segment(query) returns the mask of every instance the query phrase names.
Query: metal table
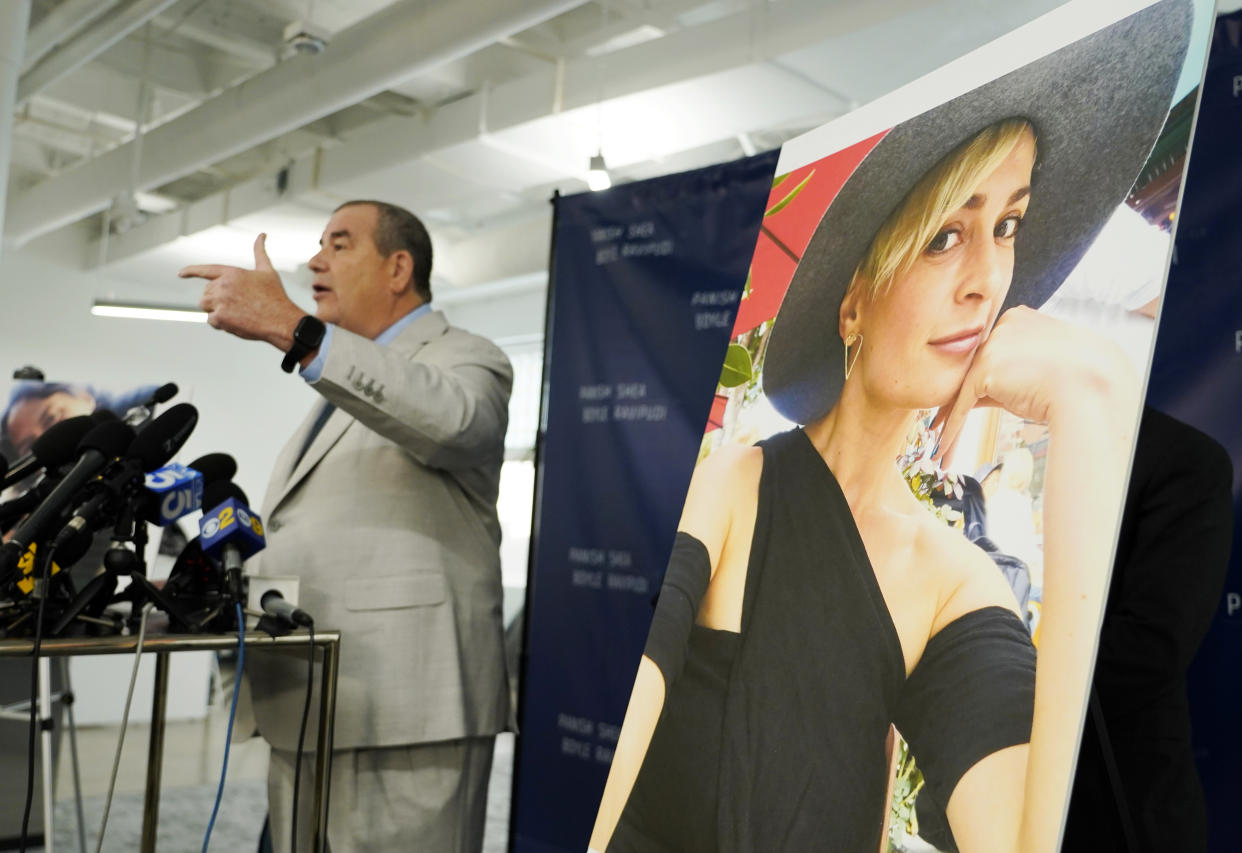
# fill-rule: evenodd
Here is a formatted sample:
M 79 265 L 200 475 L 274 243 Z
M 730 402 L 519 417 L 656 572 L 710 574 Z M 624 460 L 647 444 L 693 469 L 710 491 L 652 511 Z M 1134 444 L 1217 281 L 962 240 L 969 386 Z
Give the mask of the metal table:
M 147 634 L 143 644 L 143 653 L 155 653 L 156 660 L 141 852 L 155 853 L 162 765 L 169 664 L 169 654 L 182 651 L 216 651 L 232 649 L 238 644 L 236 635 Z M 326 838 L 340 638 L 339 631 L 315 631 L 314 644 L 322 653 L 320 700 L 314 783 L 314 806 L 311 826 L 312 851 L 326 852 Z M 83 655 L 132 655 L 138 646 L 136 636 L 54 638 L 42 640 L 40 657 L 65 657 Z M 298 632 L 275 638 L 261 632 L 246 632 L 245 641 L 247 650 L 287 646 L 306 646 L 311 638 L 306 632 Z M 0 657 L 30 657 L 33 651 L 33 640 L 0 640 Z M 40 709 L 41 716 L 48 709 Z

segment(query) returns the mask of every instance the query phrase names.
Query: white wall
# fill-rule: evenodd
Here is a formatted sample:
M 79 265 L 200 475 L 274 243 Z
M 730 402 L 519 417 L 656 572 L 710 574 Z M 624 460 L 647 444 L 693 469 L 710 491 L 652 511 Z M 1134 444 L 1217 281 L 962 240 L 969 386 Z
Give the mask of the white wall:
M 495 340 L 503 345 L 514 338 L 528 339 L 543 336 L 546 307 L 546 286 L 541 284 L 515 292 L 499 293 L 486 298 L 459 301 L 448 295 L 442 300 L 433 289 L 433 304 L 442 309 L 450 322 L 475 333 Z

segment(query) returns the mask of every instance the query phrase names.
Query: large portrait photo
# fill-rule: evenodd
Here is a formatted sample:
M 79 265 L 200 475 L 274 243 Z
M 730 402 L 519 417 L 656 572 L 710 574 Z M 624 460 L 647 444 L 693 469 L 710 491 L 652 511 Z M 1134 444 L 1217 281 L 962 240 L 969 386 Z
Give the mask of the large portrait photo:
M 1203 56 L 1190 48 L 1196 10 L 1190 0 L 1070 4 L 893 94 L 784 145 L 713 406 L 591 838 L 596 851 L 1055 851 L 1059 841 L 1104 605 L 1197 91 Z

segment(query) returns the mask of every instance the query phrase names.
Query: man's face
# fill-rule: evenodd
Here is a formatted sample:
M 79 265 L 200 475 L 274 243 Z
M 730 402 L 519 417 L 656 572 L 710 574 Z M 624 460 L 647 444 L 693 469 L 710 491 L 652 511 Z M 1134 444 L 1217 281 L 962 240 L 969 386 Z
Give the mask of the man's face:
M 392 298 L 389 259 L 381 255 L 374 244 L 373 236 L 377 221 L 377 210 L 366 204 L 345 207 L 335 212 L 325 227 L 320 243 L 320 250 L 307 264 L 313 275 L 312 285 L 319 319 L 355 333 L 372 338 L 385 328 L 388 321 Z
M 8 435 L 19 456 L 24 455 L 29 451 L 34 441 L 53 425 L 69 418 L 93 412 L 96 401 L 86 392 L 74 394 L 62 390 L 43 398 L 27 398 L 14 405 L 8 412 L 6 426 Z

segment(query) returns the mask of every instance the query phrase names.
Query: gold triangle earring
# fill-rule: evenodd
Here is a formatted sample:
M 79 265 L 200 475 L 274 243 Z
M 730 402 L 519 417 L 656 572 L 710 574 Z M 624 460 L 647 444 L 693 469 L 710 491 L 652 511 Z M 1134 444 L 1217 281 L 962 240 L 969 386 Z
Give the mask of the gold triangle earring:
M 856 364 L 861 351 L 861 347 L 863 336 L 857 333 L 850 333 L 846 338 L 844 342 L 844 375 L 846 380 L 848 380 Z M 850 348 L 857 342 L 858 348 L 855 352 L 852 361 L 850 358 Z

